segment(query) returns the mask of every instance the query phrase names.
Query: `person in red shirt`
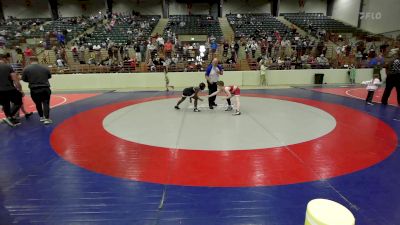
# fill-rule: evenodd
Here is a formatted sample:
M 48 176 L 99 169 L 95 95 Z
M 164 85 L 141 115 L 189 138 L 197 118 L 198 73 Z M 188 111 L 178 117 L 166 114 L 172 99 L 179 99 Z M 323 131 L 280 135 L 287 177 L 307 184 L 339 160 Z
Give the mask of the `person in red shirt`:
M 135 71 L 136 67 L 136 59 L 134 58 L 132 58 L 128 61 L 130 62 L 130 66 L 132 71 Z
M 30 60 L 33 55 L 33 53 L 32 49 L 31 49 L 28 47 L 27 47 L 24 52 L 25 61 L 25 65 L 29 65 L 30 64 Z
M 166 57 L 171 58 L 171 54 L 173 46 L 170 40 L 168 40 L 164 45 L 164 49 Z

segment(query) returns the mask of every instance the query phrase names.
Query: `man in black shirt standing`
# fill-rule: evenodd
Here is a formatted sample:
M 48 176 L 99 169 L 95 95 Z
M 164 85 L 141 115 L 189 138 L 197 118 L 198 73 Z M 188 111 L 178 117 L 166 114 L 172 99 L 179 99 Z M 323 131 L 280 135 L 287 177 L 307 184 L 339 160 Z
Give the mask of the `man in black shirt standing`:
M 29 83 L 29 87 L 31 95 L 31 97 L 35 104 L 37 110 L 40 117 L 40 121 L 47 125 L 52 123 L 52 121 L 49 117 L 50 109 L 50 100 L 51 92 L 50 88 L 49 79 L 51 78 L 51 74 L 49 70 L 45 67 L 39 65 L 37 59 L 31 59 L 31 64 L 24 69 L 22 73 L 22 80 Z
M 399 53 L 400 52 L 396 51 L 393 56 L 393 60 L 389 65 L 386 82 L 386 85 L 381 101 L 383 105 L 387 105 L 388 103 L 388 99 L 390 96 L 392 90 L 395 86 L 397 93 L 397 101 L 400 106 L 400 60 Z
M 22 96 L 24 95 L 22 91 L 22 87 L 19 81 L 18 75 L 14 71 L 10 64 L 6 64 L 5 57 L 1 55 L 0 58 L 0 105 L 2 105 L 4 113 L 6 117 L 3 120 L 4 122 L 13 127 L 20 124 L 20 122 L 14 118 L 13 118 L 20 108 L 22 104 Z M 13 106 L 11 109 L 10 103 L 13 102 Z

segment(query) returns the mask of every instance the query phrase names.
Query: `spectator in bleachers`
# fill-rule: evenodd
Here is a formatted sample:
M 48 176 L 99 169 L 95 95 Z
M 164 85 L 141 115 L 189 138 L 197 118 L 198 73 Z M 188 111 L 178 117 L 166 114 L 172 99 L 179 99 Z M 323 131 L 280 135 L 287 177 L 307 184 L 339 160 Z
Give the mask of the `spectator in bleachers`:
M 118 46 L 118 50 L 121 63 L 124 58 L 124 45 L 120 44 Z
M 225 57 L 226 58 L 228 54 L 229 46 L 228 42 L 225 40 L 223 44 L 223 57 Z
M 78 48 L 76 44 L 75 44 L 71 47 L 71 51 L 73 58 L 74 62 L 77 62 L 78 60 Z
M 131 71 L 135 71 L 136 69 L 137 60 L 136 59 L 132 57 L 129 61 L 130 65 L 130 69 Z
M 139 44 L 141 55 L 141 62 L 143 62 L 145 58 L 147 49 L 147 46 L 145 41 L 140 42 L 140 46 Z
M 216 41 L 216 38 L 212 33 L 209 37 L 209 42 L 212 43 Z
M 384 43 L 380 45 L 380 53 L 385 54 L 387 52 L 387 48 L 390 46 L 388 42 L 386 40 Z
M 231 56 L 234 56 L 235 59 L 237 55 L 235 49 L 235 42 L 233 39 L 230 45 Z
M 351 52 L 352 46 L 349 44 L 348 44 L 344 46 L 344 51 L 346 56 L 349 56 Z
M 61 59 L 63 60 L 64 64 L 67 64 L 68 63 L 67 56 L 65 48 L 61 47 L 63 48 L 59 48 L 58 52 L 59 52 L 58 54 Z
M 268 43 L 263 37 L 259 43 L 261 54 L 261 56 L 266 56 L 267 53 Z
M 169 58 L 171 58 L 172 48 L 173 50 L 173 45 L 169 39 L 165 44 L 164 47 L 165 56 Z
M 112 44 L 109 44 L 107 49 L 108 57 L 111 61 L 113 58 L 113 49 L 111 48 L 113 48 Z
M 240 46 L 238 41 L 236 41 L 234 45 L 234 47 L 236 58 L 237 59 L 239 55 L 239 52 Z
M 228 64 L 232 64 L 230 65 L 236 64 L 236 59 L 234 55 L 230 55 L 232 56 L 226 60 L 227 65 Z
M 171 64 L 173 65 L 177 65 L 179 61 L 178 57 L 175 55 L 171 58 Z
M 165 42 L 163 37 L 160 35 L 156 40 L 157 44 L 157 48 L 163 50 Z
M 281 44 L 279 40 L 276 40 L 276 41 L 273 47 L 273 58 L 276 58 L 280 56 Z
M 292 63 L 292 59 L 289 57 L 285 57 L 284 60 L 284 69 L 286 70 L 290 70 L 291 68 Z
M 356 58 L 356 60 L 357 64 L 356 64 L 358 68 L 361 64 L 361 60 L 362 62 L 363 55 L 361 51 L 358 51 L 355 56 Z
M 189 51 L 190 45 L 187 43 L 183 46 L 182 51 L 183 49 L 182 54 L 183 54 L 182 56 L 184 61 L 186 61 L 189 57 Z
M 147 53 L 150 57 L 151 58 L 155 57 L 154 56 L 157 52 L 156 46 L 155 46 L 153 42 L 149 42 L 147 46 L 147 52 L 149 53 Z
M 93 48 L 94 56 L 94 60 L 96 63 L 100 63 L 101 61 L 101 46 L 99 45 L 94 45 Z
M 57 34 L 57 39 L 59 46 L 64 47 L 65 45 L 65 35 L 63 33 L 59 32 Z
M 80 63 L 81 64 L 85 64 L 85 46 L 83 45 L 82 44 L 79 48 L 78 59 Z
M 245 51 L 247 61 L 249 59 L 250 59 L 251 48 L 250 43 L 247 43 L 245 46 Z
M 119 46 L 117 45 L 114 45 L 112 46 L 113 58 L 114 61 L 112 62 L 116 61 L 115 62 L 117 65 L 119 61 L 119 54 L 118 56 L 119 50 Z
M 278 57 L 276 61 L 277 66 L 278 64 L 278 69 L 283 69 L 284 67 L 284 62 L 286 62 L 282 59 L 280 58 L 282 57 Z
M 211 42 L 210 49 L 211 47 L 212 58 L 213 58 L 217 55 L 215 55 L 218 48 L 218 43 L 217 45 L 216 41 L 212 41 L 214 42 Z
M 284 52 L 284 56 L 287 57 L 291 57 L 293 51 L 292 49 L 291 42 L 288 38 L 288 40 L 285 40 L 284 43 L 283 47 L 284 51 L 282 52 Z
M 369 67 L 372 68 L 373 68 L 379 65 L 384 65 L 384 59 L 382 53 L 378 54 L 380 55 L 374 55 L 376 56 L 371 59 L 370 60 L 368 64 Z
M 64 68 L 65 66 L 64 61 L 60 58 L 59 57 L 56 61 L 57 67 L 60 68 Z
M 325 54 L 321 54 L 318 58 L 317 56 L 317 62 L 319 67 L 322 68 L 327 68 L 329 65 L 329 60 L 323 55 Z
M 308 60 L 308 64 L 309 64 L 311 69 L 317 65 L 317 63 L 316 59 L 313 55 L 309 55 Z
M 1 48 L 5 47 L 6 43 L 6 38 L 5 40 L 4 36 L 0 36 L 0 48 Z
M 155 72 L 156 70 L 156 66 L 154 62 L 152 61 L 154 60 L 149 60 L 148 65 L 147 63 L 148 68 L 151 72 Z
M 140 62 L 142 61 L 141 56 L 140 44 L 135 42 L 134 44 L 134 48 L 136 59 L 139 63 Z
M 256 42 L 257 41 L 252 40 L 250 43 L 250 48 L 252 55 L 253 60 L 255 58 L 255 54 L 258 48 L 258 46 Z
M 306 52 L 305 54 L 301 56 L 301 60 L 302 68 L 305 69 L 309 69 L 310 67 L 309 62 L 309 58 L 310 58 L 308 54 Z
M 33 51 L 29 46 L 27 47 L 26 48 L 24 52 L 25 61 L 25 65 L 29 65 L 30 64 L 30 60 L 33 55 Z

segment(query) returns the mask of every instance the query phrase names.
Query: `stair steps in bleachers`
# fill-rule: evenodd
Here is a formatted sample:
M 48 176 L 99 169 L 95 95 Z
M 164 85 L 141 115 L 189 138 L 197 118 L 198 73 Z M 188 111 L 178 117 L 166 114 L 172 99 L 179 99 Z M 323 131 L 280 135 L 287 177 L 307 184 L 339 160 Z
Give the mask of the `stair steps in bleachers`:
M 241 68 L 239 68 L 243 71 L 249 71 L 251 70 L 248 62 L 246 59 L 242 59 L 240 60 L 239 60 Z
M 79 40 L 79 38 L 86 34 L 90 34 L 90 33 L 94 32 L 95 28 L 96 27 L 91 27 L 81 34 L 77 36 L 73 39 L 68 42 L 67 45 L 67 46 L 71 47 L 74 43 L 75 41 Z
M 165 26 L 167 25 L 168 21 L 168 19 L 166 18 L 161 18 L 151 34 L 151 36 L 153 36 L 158 33 L 162 35 L 164 32 Z
M 325 58 L 326 57 L 330 59 L 336 58 L 336 54 L 335 51 L 338 45 L 333 42 L 329 41 L 325 44 L 327 44 L 327 50 Z
M 41 64 L 48 65 L 53 65 L 54 67 L 56 60 L 56 56 L 54 51 L 52 50 L 45 50 L 43 51 L 39 54 L 37 56 L 38 59 Z M 48 54 L 47 63 L 46 62 L 45 64 L 43 59 L 46 53 Z
M 219 18 L 219 21 L 222 32 L 225 40 L 227 40 L 229 44 L 234 38 L 234 32 L 226 17 L 222 17 L 224 18 Z
M 310 36 L 308 37 L 312 40 L 316 40 L 316 38 L 311 35 L 308 35 L 308 32 L 304 30 L 296 25 L 287 20 L 282 16 L 277 17 L 275 18 L 284 24 L 289 27 L 294 27 L 296 28 L 298 33 L 303 37 Z

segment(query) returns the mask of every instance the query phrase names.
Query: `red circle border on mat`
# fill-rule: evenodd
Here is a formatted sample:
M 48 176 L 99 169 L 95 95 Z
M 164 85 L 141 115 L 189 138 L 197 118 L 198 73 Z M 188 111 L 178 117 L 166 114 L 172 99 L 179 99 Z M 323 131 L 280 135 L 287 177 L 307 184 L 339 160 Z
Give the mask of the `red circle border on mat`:
M 397 134 L 392 128 L 382 121 L 366 113 L 340 105 L 307 99 L 259 94 L 247 94 L 242 96 L 276 99 L 290 101 L 308 105 L 326 111 L 336 119 L 336 126 L 333 131 L 319 138 L 301 143 L 286 146 L 252 150 L 218 151 L 208 151 L 184 149 L 172 149 L 141 144 L 124 140 L 110 134 L 103 127 L 103 119 L 111 113 L 124 107 L 145 102 L 170 98 L 174 98 L 178 96 L 162 96 L 126 101 L 99 107 L 80 113 L 68 119 L 55 128 L 51 135 L 50 140 L 53 149 L 64 159 L 78 166 L 94 172 L 115 177 L 145 182 L 176 185 L 220 187 L 247 187 L 285 185 L 331 178 L 362 170 L 379 163 L 393 153 L 397 145 Z

